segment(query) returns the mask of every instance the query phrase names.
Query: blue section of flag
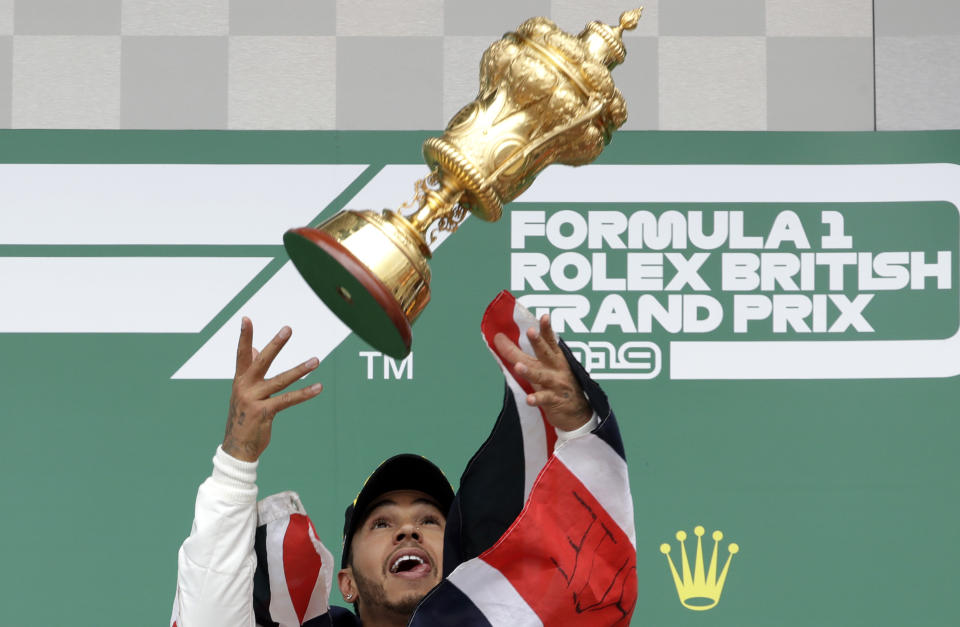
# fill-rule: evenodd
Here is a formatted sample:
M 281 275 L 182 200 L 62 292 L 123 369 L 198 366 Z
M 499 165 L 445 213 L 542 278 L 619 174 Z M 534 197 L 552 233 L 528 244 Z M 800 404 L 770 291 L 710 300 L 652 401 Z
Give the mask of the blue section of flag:
M 490 623 L 466 594 L 448 580 L 444 580 L 440 585 L 435 588 L 419 605 L 407 627 L 493 627 Z
M 573 373 L 587 397 L 592 408 L 600 420 L 600 425 L 593 433 L 609 445 L 621 458 L 626 459 L 624 445 L 618 428 L 613 420 L 606 419 L 614 417 L 606 395 L 599 385 L 589 375 L 583 366 L 577 361 L 564 341 L 560 339 L 558 343 L 567 359 Z
M 448 576 L 459 564 L 477 556 L 492 545 L 512 523 L 523 507 L 524 499 L 524 450 L 515 398 L 506 385 L 502 410 L 489 437 L 474 455 L 461 476 L 460 487 L 447 518 L 444 551 L 444 576 Z

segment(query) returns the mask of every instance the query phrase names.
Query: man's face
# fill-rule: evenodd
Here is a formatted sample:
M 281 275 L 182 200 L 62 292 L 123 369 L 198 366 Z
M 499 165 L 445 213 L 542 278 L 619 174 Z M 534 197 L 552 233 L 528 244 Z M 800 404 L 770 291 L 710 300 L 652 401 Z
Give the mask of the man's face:
M 441 579 L 443 540 L 445 518 L 433 498 L 419 491 L 403 490 L 386 493 L 375 500 L 368 511 L 364 521 L 354 534 L 352 541 L 351 568 L 357 588 L 361 610 L 366 615 L 376 612 L 408 616 L 420 601 Z

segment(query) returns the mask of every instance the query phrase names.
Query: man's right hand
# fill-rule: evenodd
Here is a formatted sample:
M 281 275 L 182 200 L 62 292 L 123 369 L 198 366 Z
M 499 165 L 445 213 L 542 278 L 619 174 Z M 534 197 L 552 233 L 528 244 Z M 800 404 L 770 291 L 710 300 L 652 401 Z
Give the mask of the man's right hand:
M 323 389 L 320 383 L 279 394 L 291 384 L 315 369 L 320 362 L 314 357 L 300 365 L 268 379 L 264 378 L 273 361 L 291 335 L 291 329 L 284 326 L 259 354 L 252 346 L 253 329 L 251 321 L 243 316 L 227 423 L 222 447 L 225 452 L 237 459 L 250 462 L 256 461 L 269 444 L 273 419 L 279 411 L 315 397 Z

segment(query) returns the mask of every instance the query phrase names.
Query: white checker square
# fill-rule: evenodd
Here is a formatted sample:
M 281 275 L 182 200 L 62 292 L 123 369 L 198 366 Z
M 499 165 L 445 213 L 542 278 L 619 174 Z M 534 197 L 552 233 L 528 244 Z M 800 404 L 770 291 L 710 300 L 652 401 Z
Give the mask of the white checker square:
M 627 49 L 627 56 L 624 63 L 613 69 L 612 76 L 617 87 L 621 92 L 626 102 L 628 115 L 627 120 L 622 128 L 626 130 L 655 130 L 659 128 L 659 97 L 658 76 L 659 70 L 658 53 L 658 37 L 635 37 L 625 42 Z
M 442 0 L 405 0 L 401 6 L 389 0 L 367 0 L 360 2 L 353 0 L 337 0 L 336 13 L 336 34 L 342 36 L 443 36 L 444 20 L 444 4 Z
M 443 42 L 443 119 L 448 121 L 464 106 L 474 99 L 479 91 L 479 71 L 482 54 L 495 40 L 485 36 L 446 36 Z
M 123 0 L 122 9 L 121 31 L 123 35 L 150 36 L 227 35 L 229 26 L 229 0 Z
M 234 35 L 256 35 L 331 36 L 336 34 L 336 0 L 230 0 L 230 32 Z
M 14 16 L 15 20 L 14 33 L 20 35 L 120 35 L 121 11 L 121 0 L 19 0 L 15 5 Z
M 13 73 L 12 124 L 14 128 L 118 128 L 120 120 L 121 76 L 121 41 L 119 36 L 14 36 L 13 41 Z
M 8 36 L 0 35 L 0 128 L 9 128 L 11 125 L 11 100 L 12 86 L 11 82 L 12 56 L 12 37 Z
M 479 2 L 463 0 L 445 0 L 444 33 L 448 35 L 469 36 L 489 36 L 497 39 L 506 32 L 514 30 L 527 19 L 538 16 L 550 16 L 550 0 L 508 0 L 489 2 Z
M 801 2 L 794 0 L 766 0 L 767 36 L 788 37 L 871 37 L 873 32 L 873 15 L 872 0 L 805 0 Z
M 329 130 L 335 128 L 336 112 L 336 38 L 331 36 L 234 36 L 230 38 L 229 63 L 228 127 L 232 129 L 260 129 Z
M 0 35 L 11 35 L 14 31 L 14 0 L 0 0 Z
M 869 37 L 769 37 L 767 41 L 767 84 L 768 130 L 782 131 L 861 131 L 874 130 L 873 47 Z
M 960 129 L 960 36 L 897 37 L 876 37 L 876 86 L 877 130 Z
M 627 10 L 642 6 L 643 12 L 636 29 L 624 33 L 625 38 L 637 36 L 654 36 L 658 34 L 659 0 L 643 0 L 632 3 L 625 3 L 619 0 L 551 0 L 551 18 L 563 29 L 574 34 L 579 33 L 587 23 L 594 20 L 612 25 L 618 24 L 620 14 Z
M 764 130 L 766 126 L 766 37 L 661 37 L 659 41 L 659 56 L 660 128 L 666 130 Z
M 436 130 L 444 127 L 446 120 L 442 120 L 443 98 L 443 37 L 338 37 L 337 42 L 337 128 L 344 130 Z
M 758 36 L 766 33 L 764 0 L 670 0 L 659 7 L 658 26 L 660 35 L 685 36 Z

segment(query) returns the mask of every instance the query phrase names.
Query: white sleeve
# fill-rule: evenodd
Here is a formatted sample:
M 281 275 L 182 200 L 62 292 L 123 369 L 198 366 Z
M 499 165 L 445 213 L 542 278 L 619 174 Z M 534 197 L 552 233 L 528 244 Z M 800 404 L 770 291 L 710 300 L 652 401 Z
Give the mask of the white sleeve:
M 582 437 L 592 432 L 599 424 L 599 417 L 595 411 L 589 421 L 577 429 L 570 431 L 566 431 L 556 428 L 557 439 L 554 446 L 555 452 L 568 441 Z
M 199 488 L 191 533 L 181 546 L 178 556 L 177 598 L 174 616 L 180 615 L 176 627 L 253 627 L 255 623 L 253 607 L 253 580 L 256 563 L 254 544 L 257 521 L 257 498 L 256 473 L 258 462 L 243 462 L 232 457 L 218 447 L 215 457 L 213 474 Z

